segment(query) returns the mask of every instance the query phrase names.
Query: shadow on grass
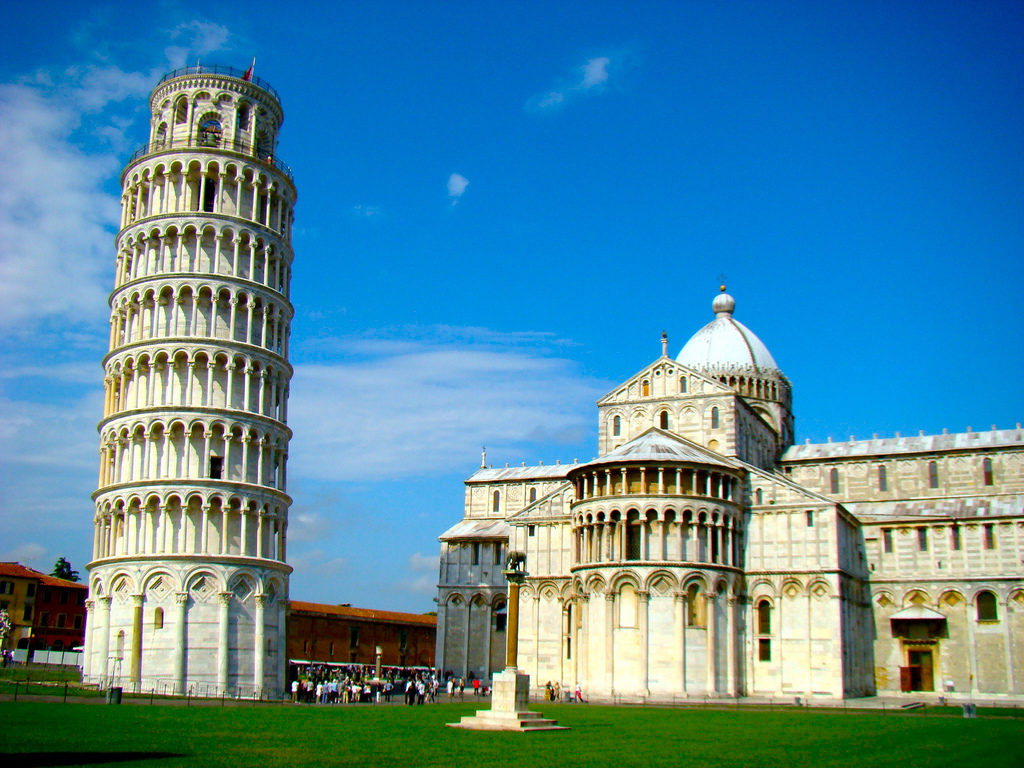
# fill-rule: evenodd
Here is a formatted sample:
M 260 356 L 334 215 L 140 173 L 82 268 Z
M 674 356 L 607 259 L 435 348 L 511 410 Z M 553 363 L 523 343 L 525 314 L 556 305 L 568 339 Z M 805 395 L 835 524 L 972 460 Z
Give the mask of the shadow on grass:
M 0 753 L 0 761 L 7 765 L 15 765 L 36 768 L 47 766 L 85 765 L 185 757 L 185 753 L 127 751 L 121 752 L 89 752 L 71 751 L 61 752 L 46 752 Z

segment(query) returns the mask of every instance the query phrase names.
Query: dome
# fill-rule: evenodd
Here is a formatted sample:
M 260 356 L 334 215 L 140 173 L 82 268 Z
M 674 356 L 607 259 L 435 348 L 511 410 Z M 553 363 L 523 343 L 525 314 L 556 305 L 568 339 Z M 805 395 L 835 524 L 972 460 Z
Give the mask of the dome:
M 756 335 L 732 316 L 735 309 L 735 302 L 722 285 L 721 292 L 713 301 L 712 308 L 717 318 L 699 330 L 685 345 L 676 359 L 681 364 L 697 370 L 753 367 L 759 370 L 779 370 L 777 365 L 768 349 Z

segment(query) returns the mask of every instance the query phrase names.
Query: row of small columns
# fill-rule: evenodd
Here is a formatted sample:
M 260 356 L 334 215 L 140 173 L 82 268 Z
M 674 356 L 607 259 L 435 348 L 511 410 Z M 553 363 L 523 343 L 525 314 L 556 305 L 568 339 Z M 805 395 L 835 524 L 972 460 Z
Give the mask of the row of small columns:
M 623 466 L 618 468 L 597 469 L 578 475 L 574 481 L 576 498 L 582 499 L 629 494 L 650 495 L 654 494 L 693 495 L 729 500 L 736 497 L 735 479 L 723 473 L 678 467 L 672 468 L 657 467 L 657 468 Z M 639 474 L 639 491 L 630 491 L 628 481 L 631 472 Z
M 151 314 L 150 335 L 146 340 L 142 336 L 144 326 L 141 322 L 142 308 L 137 304 L 115 310 L 111 319 L 110 350 L 137 341 L 179 337 L 180 314 L 175 310 L 170 328 L 159 328 L 157 322 L 159 315 L 156 310 L 157 301 L 150 308 Z M 261 325 L 259 343 L 254 338 L 255 327 L 253 319 L 255 309 L 253 300 L 246 301 L 246 321 L 243 338 L 239 343 L 258 345 L 288 357 L 289 326 L 283 312 L 279 308 L 267 306 L 262 309 L 263 321 Z M 196 334 L 201 303 L 193 299 L 190 328 L 192 332 L 188 338 L 218 338 L 212 335 L 216 312 L 212 311 L 218 302 L 211 302 L 204 335 Z M 232 297 L 229 324 L 233 339 L 237 321 L 239 300 Z M 184 305 L 184 298 L 179 295 L 174 298 L 175 304 Z M 268 337 L 271 343 L 268 347 Z
M 184 237 L 177 235 L 164 235 L 158 239 L 163 243 L 163 248 L 149 248 L 150 240 L 134 242 L 131 251 L 122 248 L 117 255 L 116 287 L 130 281 L 154 274 L 192 273 L 199 272 L 197 258 L 202 246 L 203 233 L 198 228 L 195 232 L 195 248 L 190 252 L 185 248 Z M 232 277 L 253 281 L 256 268 L 258 245 L 255 237 L 242 238 L 236 235 L 230 239 L 232 246 Z M 272 246 L 264 243 L 262 259 L 263 284 L 286 295 L 287 268 L 282 257 L 272 260 L 273 252 Z M 222 256 L 222 236 L 215 236 L 211 273 L 219 276 Z M 242 243 L 248 243 L 248 277 L 243 277 L 240 272 Z M 273 280 L 267 280 L 271 275 L 270 263 L 274 263 Z
M 114 672 L 109 668 L 111 596 L 85 602 L 88 617 L 85 655 L 85 676 L 105 680 Z M 175 614 L 171 623 L 176 634 L 172 650 L 172 666 L 176 693 L 185 694 L 186 621 L 188 593 L 175 593 Z M 218 686 L 222 693 L 228 693 L 230 608 L 233 592 L 218 593 L 220 604 L 218 627 Z M 132 633 L 130 648 L 129 681 L 135 684 L 141 683 L 142 620 L 144 595 L 131 595 L 133 610 Z M 265 647 L 265 613 L 268 600 L 266 595 L 258 594 L 254 596 L 255 606 L 254 647 L 259 650 Z M 263 688 L 265 670 L 265 653 L 253 653 L 253 681 L 257 691 Z M 278 632 L 284 627 L 284 600 L 278 606 Z M 97 670 L 93 668 L 95 642 L 95 657 L 105 668 Z M 285 643 L 279 641 L 279 645 L 283 648 Z
M 204 435 L 204 453 L 200 467 L 193 467 L 190 461 L 191 451 L 184 450 L 184 478 L 170 478 L 173 441 L 165 434 L 162 467 L 151 466 L 155 450 L 142 450 L 140 477 L 124 477 L 125 473 L 132 476 L 132 467 L 123 467 L 125 451 L 132 453 L 135 441 L 119 439 L 111 445 L 101 446 L 99 487 L 141 480 L 173 480 L 189 478 L 202 479 L 203 475 L 192 471 L 209 466 L 213 429 L 206 429 Z M 270 461 L 274 462 L 273 476 L 270 486 L 285 491 L 287 455 L 284 449 L 273 446 L 268 438 L 262 437 L 255 441 L 247 435 L 237 439 L 228 434 L 219 439 L 223 453 L 223 476 L 217 479 L 227 482 L 248 482 L 247 478 L 231 478 L 226 476 L 230 470 L 232 454 L 231 444 L 241 442 L 242 460 L 241 466 L 247 469 L 249 465 L 250 443 L 256 442 L 258 453 L 256 485 L 264 486 L 265 475 L 264 466 Z M 155 442 L 160 436 L 150 433 L 145 435 L 145 441 Z
M 289 390 L 286 374 L 271 373 L 266 369 L 257 370 L 251 365 L 241 365 L 229 362 L 225 365 L 227 376 L 225 393 L 234 393 L 234 372 L 241 371 L 243 378 L 243 411 L 263 415 L 272 409 L 272 404 L 277 404 L 279 413 L 271 417 L 283 422 L 287 422 L 287 405 Z M 189 370 L 183 402 L 170 403 L 167 391 L 173 379 L 167 375 L 159 403 L 155 400 L 157 379 L 155 375 L 149 375 L 145 402 L 141 402 L 141 387 L 135 387 L 133 402 L 129 404 L 126 395 L 129 383 L 135 379 L 126 370 L 116 377 L 108 377 L 104 379 L 105 393 L 104 416 L 123 410 L 151 407 L 191 407 L 197 363 L 191 361 L 186 364 Z M 207 365 L 207 379 L 203 401 L 194 407 L 214 407 L 212 399 L 214 373 L 218 366 Z M 252 378 L 255 374 L 259 378 L 255 412 L 251 401 Z M 224 408 L 232 409 L 229 397 Z M 170 368 L 173 363 L 168 363 L 165 368 Z M 150 373 L 156 367 L 149 366 Z
M 670 540 L 669 526 L 673 524 L 666 519 L 660 518 L 654 521 L 640 520 L 636 521 L 618 520 L 575 525 L 577 564 L 588 564 L 627 561 L 626 538 L 626 526 L 632 526 L 640 537 L 640 556 L 637 561 L 665 561 L 664 553 Z M 741 535 L 731 516 L 721 516 L 708 522 L 679 523 L 678 539 L 681 556 L 672 562 L 705 562 L 733 566 L 738 566 Z M 656 557 L 651 554 L 652 538 L 660 552 Z M 660 535 L 653 535 L 656 522 L 661 522 Z
M 95 526 L 94 551 L 96 559 L 119 556 L 155 554 L 213 554 L 285 560 L 286 531 L 287 523 L 284 517 L 276 514 L 264 514 L 261 510 L 251 511 L 245 508 L 233 509 L 227 506 L 221 506 L 221 531 L 219 552 L 207 552 L 207 536 L 210 520 L 211 505 L 201 506 L 200 539 L 189 548 L 186 539 L 186 526 L 179 523 L 176 542 L 169 551 L 165 546 L 168 521 L 168 510 L 165 504 L 135 512 L 100 516 Z M 231 514 L 237 514 L 240 545 L 239 552 L 228 552 L 228 528 Z M 251 552 L 248 547 L 248 519 L 255 515 L 257 519 L 256 552 Z M 268 552 L 265 546 L 265 520 L 272 522 L 275 528 Z M 179 508 L 179 517 L 183 518 L 187 508 Z M 134 526 L 127 524 L 130 517 L 135 517 Z M 117 530 L 117 521 L 122 522 L 120 536 Z M 155 527 L 152 519 L 154 511 L 157 516 Z
M 200 212 L 223 214 L 222 194 L 214 194 L 213 211 L 201 211 L 209 176 L 204 171 L 199 178 L 198 196 L 188 196 L 193 188 L 187 184 L 187 175 L 177 172 L 162 174 L 163 183 L 158 186 L 155 182 L 130 184 L 123 194 L 121 224 L 123 228 L 147 216 L 181 213 Z M 270 228 L 272 209 L 276 215 L 279 232 L 286 234 L 283 217 L 287 214 L 290 218 L 290 212 L 285 206 L 284 195 L 275 194 L 277 183 L 267 179 L 263 185 L 255 181 L 247 182 L 242 175 L 236 175 L 236 210 L 231 215 Z M 244 183 L 252 190 L 252 202 L 247 215 L 240 208 Z M 166 189 L 170 181 L 173 194 L 174 190 L 175 176 L 186 181 L 182 195 L 167 194 Z M 219 177 L 221 191 L 227 187 L 228 173 L 222 172 L 214 176 Z M 258 212 L 256 206 L 260 193 L 264 193 L 265 203 Z M 178 207 L 182 197 L 185 198 L 185 211 Z M 142 195 L 144 189 L 148 194 Z

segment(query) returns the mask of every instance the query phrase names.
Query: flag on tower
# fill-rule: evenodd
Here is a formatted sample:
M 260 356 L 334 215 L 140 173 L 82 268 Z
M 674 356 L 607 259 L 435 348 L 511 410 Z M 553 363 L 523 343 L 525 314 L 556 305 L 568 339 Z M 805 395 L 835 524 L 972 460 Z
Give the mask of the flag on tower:
M 253 76 L 255 61 L 255 57 L 254 57 L 250 66 L 245 72 L 242 78 L 245 81 L 251 81 Z

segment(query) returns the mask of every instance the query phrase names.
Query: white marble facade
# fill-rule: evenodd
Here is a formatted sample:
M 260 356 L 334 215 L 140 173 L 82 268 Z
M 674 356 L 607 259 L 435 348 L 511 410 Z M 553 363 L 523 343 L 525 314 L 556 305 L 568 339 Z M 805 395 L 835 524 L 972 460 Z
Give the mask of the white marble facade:
M 794 446 L 791 385 L 759 338 L 733 318 L 736 302 L 723 291 L 712 304 L 715 317 L 672 359 L 663 338 L 662 356 L 599 401 L 598 458 L 584 464 L 480 469 L 467 479 L 464 518 L 441 536 L 437 665 L 445 671 L 488 678 L 501 669 L 505 589 L 499 565 L 507 547 L 525 552 L 529 576 L 520 594 L 519 665 L 539 687 L 558 680 L 564 689 L 579 683 L 594 698 L 659 699 L 734 695 L 853 697 L 900 690 L 996 694 L 1024 693 L 1024 431 L 1017 429 Z
M 214 67 L 192 67 L 166 74 L 150 95 L 151 131 L 148 143 L 136 151 L 122 173 L 122 211 L 111 305 L 110 349 L 104 360 L 105 403 L 100 427 L 100 473 L 95 499 L 94 557 L 90 565 L 84 677 L 89 682 L 180 694 L 281 695 L 285 681 L 285 616 L 290 568 L 285 562 L 288 507 L 286 464 L 290 431 L 286 425 L 289 382 L 288 339 L 293 310 L 289 298 L 292 211 L 297 196 L 290 171 L 274 154 L 283 113 L 275 90 L 249 73 Z

